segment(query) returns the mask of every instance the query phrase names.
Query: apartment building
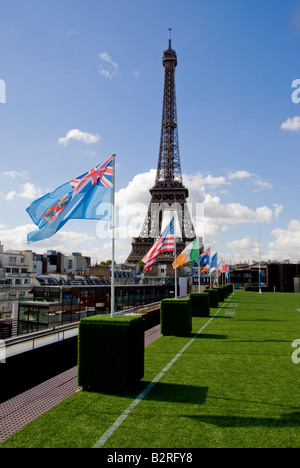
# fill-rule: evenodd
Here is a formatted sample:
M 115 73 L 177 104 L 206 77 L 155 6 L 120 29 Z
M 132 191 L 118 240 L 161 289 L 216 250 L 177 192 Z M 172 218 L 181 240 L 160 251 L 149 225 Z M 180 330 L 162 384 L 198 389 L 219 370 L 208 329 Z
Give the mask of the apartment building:
M 31 291 L 34 284 L 34 275 L 32 272 L 32 266 L 34 262 L 33 252 L 26 251 L 14 251 L 10 250 L 5 253 L 4 248 L 0 241 L 0 319 L 12 318 L 13 302 L 22 300 L 31 297 Z

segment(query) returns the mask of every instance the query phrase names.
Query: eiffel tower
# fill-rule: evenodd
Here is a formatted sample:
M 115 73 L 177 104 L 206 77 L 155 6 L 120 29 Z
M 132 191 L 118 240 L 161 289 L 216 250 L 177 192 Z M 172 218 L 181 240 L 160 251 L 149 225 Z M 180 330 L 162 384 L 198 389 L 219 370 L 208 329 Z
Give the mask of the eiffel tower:
M 164 53 L 162 61 L 165 69 L 163 104 L 161 132 L 160 146 L 156 178 L 154 186 L 150 191 L 151 196 L 151 200 L 146 217 L 139 236 L 132 239 L 132 251 L 127 259 L 126 263 L 136 263 L 142 260 L 159 236 L 162 230 L 163 217 L 166 212 L 173 212 L 177 218 L 177 224 L 180 228 L 180 233 L 175 233 L 177 239 L 176 250 L 178 255 L 196 236 L 194 228 L 187 205 L 188 190 L 183 184 L 181 168 L 178 137 L 177 114 L 175 80 L 175 68 L 177 65 L 177 57 L 176 53 L 171 46 L 171 30 L 169 30 L 169 47 Z M 174 252 L 166 252 L 159 255 L 157 259 L 157 263 L 172 263 L 174 260 Z

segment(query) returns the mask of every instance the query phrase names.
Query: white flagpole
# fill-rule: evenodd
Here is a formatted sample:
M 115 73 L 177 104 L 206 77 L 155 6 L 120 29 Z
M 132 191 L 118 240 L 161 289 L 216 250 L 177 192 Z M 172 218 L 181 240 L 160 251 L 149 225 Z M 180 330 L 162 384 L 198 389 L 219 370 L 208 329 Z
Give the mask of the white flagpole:
M 199 281 L 198 288 L 198 292 L 201 293 L 201 275 L 200 258 L 200 246 L 199 237 L 198 239 L 198 283 Z
M 210 250 L 209 266 L 209 271 L 210 285 L 210 289 L 212 289 L 211 278 L 211 265 L 212 255 Z
M 174 248 L 175 266 L 175 299 L 177 299 L 177 255 L 176 238 L 176 227 L 175 213 L 174 216 Z
M 222 258 L 222 274 L 221 272 L 222 278 L 221 276 L 222 280 L 222 286 L 224 286 L 224 270 L 223 272 L 224 268 L 224 258 Z
M 112 258 L 111 279 L 111 317 L 114 317 L 115 313 L 115 157 L 116 155 L 114 153 L 113 158 L 113 165 L 112 188 L 112 227 L 111 225 L 112 233 Z
M 260 226 L 259 229 L 259 294 L 262 294 L 261 283 L 261 253 L 260 236 Z

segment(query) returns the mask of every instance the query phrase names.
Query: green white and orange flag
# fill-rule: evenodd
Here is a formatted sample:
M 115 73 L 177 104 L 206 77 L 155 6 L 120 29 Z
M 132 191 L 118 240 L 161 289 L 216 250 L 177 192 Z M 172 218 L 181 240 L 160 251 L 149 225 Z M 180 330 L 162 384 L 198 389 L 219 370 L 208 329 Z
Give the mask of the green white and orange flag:
M 199 257 L 199 240 L 197 236 L 182 252 L 177 258 L 176 261 L 176 266 L 174 260 L 173 265 L 173 270 L 176 267 L 184 265 L 185 263 L 192 262 L 197 262 Z

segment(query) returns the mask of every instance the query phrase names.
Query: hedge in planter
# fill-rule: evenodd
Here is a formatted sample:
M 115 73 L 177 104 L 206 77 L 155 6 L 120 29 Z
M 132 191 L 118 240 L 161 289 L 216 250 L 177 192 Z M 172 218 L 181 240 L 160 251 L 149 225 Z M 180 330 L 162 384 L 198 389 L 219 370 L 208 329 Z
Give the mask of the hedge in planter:
M 192 329 L 192 314 L 191 299 L 165 299 L 161 301 L 160 317 L 161 319 L 161 331 L 162 335 L 182 336 L 186 336 L 191 333 Z
M 219 294 L 218 289 L 214 288 L 215 289 L 208 289 L 203 292 L 207 294 L 208 294 L 210 298 L 210 307 L 214 308 L 218 308 L 219 302 Z
M 220 302 L 224 302 L 225 298 L 225 292 L 222 286 L 220 286 L 216 289 L 218 289 L 218 301 Z
M 190 296 L 192 307 L 192 316 L 195 317 L 208 317 L 210 314 L 210 298 L 208 294 L 202 293 L 191 293 Z
M 115 391 L 127 391 L 137 383 L 144 375 L 144 321 L 142 317 L 125 316 L 113 317 L 106 315 L 99 315 L 87 318 L 81 320 L 79 326 L 78 351 L 78 383 L 84 390 Z

